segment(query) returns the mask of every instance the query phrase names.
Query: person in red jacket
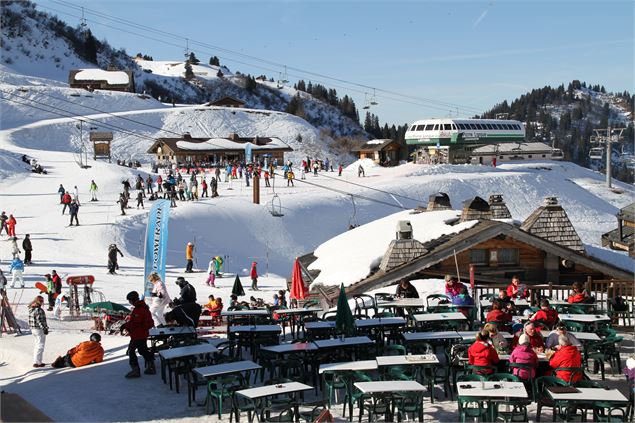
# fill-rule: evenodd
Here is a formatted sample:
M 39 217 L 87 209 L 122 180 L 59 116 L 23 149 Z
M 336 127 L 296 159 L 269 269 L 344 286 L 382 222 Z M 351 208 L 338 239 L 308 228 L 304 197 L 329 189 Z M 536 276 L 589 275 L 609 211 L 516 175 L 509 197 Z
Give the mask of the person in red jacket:
M 555 326 L 559 319 L 558 312 L 554 309 L 550 307 L 549 299 L 542 299 L 540 303 L 540 310 L 533 315 L 530 320 L 537 323 L 536 324 L 539 330 L 544 326 L 539 323 L 543 321 L 549 331 Z
M 561 335 L 558 339 L 559 346 L 555 353 L 550 357 L 549 362 L 550 367 L 553 369 L 565 367 L 570 368 L 581 368 L 582 362 L 582 357 L 580 351 L 574 346 L 571 343 L 567 336 Z M 568 383 L 572 383 L 581 380 L 583 376 L 581 372 L 573 372 L 566 370 L 555 371 L 555 376 Z
M 259 290 L 257 286 L 258 278 L 257 266 L 257 262 L 253 261 L 251 266 L 250 275 L 252 282 L 251 289 L 257 291 Z
M 446 275 L 445 278 L 445 294 L 451 299 L 460 294 L 464 286 L 458 279 L 456 276 Z
M 486 322 L 496 322 L 499 329 L 502 330 L 509 330 L 511 321 L 512 321 L 512 315 L 502 310 L 502 305 L 501 300 L 495 299 L 492 304 L 492 309 L 487 313 L 486 318 Z
M 524 284 L 521 284 L 519 276 L 515 275 L 512 278 L 511 284 L 507 288 L 507 295 L 513 299 L 520 298 L 529 298 L 529 292 L 526 288 Z
M 489 332 L 483 330 L 477 334 L 475 343 L 468 348 L 468 362 L 470 365 L 483 366 L 495 366 L 499 361 L 498 353 L 489 341 L 490 339 Z M 477 373 L 486 375 L 495 372 L 491 369 L 483 369 Z
M 519 337 L 524 334 L 528 336 L 530 341 L 531 347 L 537 352 L 544 352 L 545 346 L 543 338 L 541 334 L 537 331 L 533 322 L 528 322 L 524 327 L 522 332 L 517 333 L 514 337 L 512 341 L 512 348 L 515 348 L 519 343 Z
M 13 215 L 11 213 L 6 223 L 7 228 L 9 237 L 15 237 L 15 226 L 17 222 Z
M 586 291 L 583 286 L 580 282 L 574 282 L 572 286 L 572 294 L 568 297 L 567 302 L 572 304 L 575 303 L 585 303 L 589 297 Z
M 71 195 L 67 192 L 65 192 L 62 196 L 62 200 L 63 208 L 62 212 L 63 216 L 65 214 L 65 210 L 69 207 L 72 200 L 72 199 Z
M 132 313 L 127 319 L 126 323 L 122 326 L 122 334 L 127 333 L 130 337 L 130 342 L 128 348 L 129 363 L 131 367 L 131 371 L 124 376 L 127 378 L 136 378 L 140 377 L 140 370 L 136 352 L 138 350 L 145 360 L 145 369 L 144 374 L 156 374 L 154 362 L 154 354 L 149 351 L 147 345 L 147 339 L 149 335 L 149 329 L 153 327 L 154 323 L 148 307 L 144 301 L 139 299 L 139 294 L 135 291 L 130 291 L 126 298 L 130 304 L 134 307 Z

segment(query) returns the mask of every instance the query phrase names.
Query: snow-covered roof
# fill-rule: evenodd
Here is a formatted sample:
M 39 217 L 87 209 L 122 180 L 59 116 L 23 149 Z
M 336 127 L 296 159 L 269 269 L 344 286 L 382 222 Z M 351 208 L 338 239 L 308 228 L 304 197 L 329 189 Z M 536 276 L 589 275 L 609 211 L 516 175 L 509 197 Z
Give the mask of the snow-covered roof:
M 277 138 L 271 138 L 270 142 L 264 145 L 258 145 L 251 143 L 238 143 L 225 138 L 212 138 L 206 141 L 201 142 L 177 141 L 176 146 L 182 150 L 202 151 L 219 149 L 226 150 L 244 150 L 247 144 L 251 145 L 252 151 L 289 148 L 289 146 Z
M 100 81 L 105 80 L 108 84 L 115 85 L 124 85 L 129 83 L 129 77 L 127 73 L 122 71 L 108 71 L 100 69 L 83 69 L 76 73 L 74 77 L 75 80 L 88 81 Z
M 458 218 L 462 212 L 455 210 L 450 210 L 413 214 L 411 210 L 405 210 L 371 222 L 341 234 L 320 245 L 313 253 L 317 258 L 308 268 L 322 271 L 314 281 L 326 285 L 337 285 L 341 283 L 348 286 L 368 276 L 373 268 L 378 266 L 391 241 L 395 238 L 395 228 L 398 220 L 410 220 L 413 230 L 413 238 L 423 243 L 447 234 L 453 234 L 474 226 L 478 221 L 470 221 L 453 225 L 445 223 Z
M 537 142 L 531 143 L 503 143 L 495 145 L 488 145 L 474 149 L 473 152 L 477 154 L 491 153 L 492 154 L 496 152 L 501 153 L 516 153 L 521 154 L 526 153 L 551 152 L 552 148 L 548 144 Z

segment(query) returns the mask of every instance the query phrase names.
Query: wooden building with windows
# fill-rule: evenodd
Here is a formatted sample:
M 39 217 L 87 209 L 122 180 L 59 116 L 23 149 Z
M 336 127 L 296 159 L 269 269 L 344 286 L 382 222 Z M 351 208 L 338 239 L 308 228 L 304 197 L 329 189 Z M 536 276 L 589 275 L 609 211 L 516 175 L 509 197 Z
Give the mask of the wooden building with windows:
M 135 89 L 133 71 L 112 70 L 112 69 L 106 70 L 95 68 L 93 69 L 77 69 L 69 71 L 69 84 L 70 88 L 81 88 L 90 91 L 97 89 L 104 90 L 128 92 L 134 93 Z
M 357 154 L 358 159 L 371 159 L 376 163 L 385 166 L 395 166 L 399 164 L 401 148 L 398 142 L 388 139 L 377 139 L 368 141 L 359 147 L 352 149 L 353 153 Z
M 240 137 L 237 133 L 232 133 L 226 138 L 193 137 L 189 134 L 185 134 L 181 137 L 176 138 L 158 138 L 146 152 L 155 155 L 157 164 L 165 166 L 175 165 L 180 166 L 195 165 L 199 166 L 212 165 L 228 162 L 245 162 L 246 147 L 249 145 L 251 149 L 252 162 L 276 161 L 281 164 L 285 161 L 284 153 L 294 150 L 278 138 L 272 137 Z
M 630 257 L 635 257 L 635 203 L 631 203 L 631 204 L 621 209 L 620 210 L 617 215 L 617 228 L 609 232 L 602 235 L 602 245 L 617 250 L 628 251 Z
M 235 98 L 228 96 L 226 96 L 209 102 L 204 105 L 209 106 L 230 107 L 234 108 L 241 108 L 245 107 L 245 102 Z

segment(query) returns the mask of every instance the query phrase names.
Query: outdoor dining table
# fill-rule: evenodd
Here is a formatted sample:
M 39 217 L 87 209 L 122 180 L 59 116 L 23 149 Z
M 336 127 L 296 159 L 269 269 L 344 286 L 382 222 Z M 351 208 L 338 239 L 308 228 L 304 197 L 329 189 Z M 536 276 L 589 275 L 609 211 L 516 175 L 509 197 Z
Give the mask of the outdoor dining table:
M 271 346 L 264 346 L 259 349 L 271 352 L 281 355 L 292 353 L 305 353 L 309 351 L 313 351 L 317 349 L 317 347 L 314 343 L 310 342 L 299 342 L 295 343 L 288 343 Z
M 335 327 L 335 321 L 311 321 L 313 322 L 309 322 L 305 323 L 305 330 L 309 331 L 310 330 L 323 330 L 334 329 Z
M 420 298 L 402 298 L 396 300 L 384 302 L 378 302 L 376 307 L 389 308 L 408 308 L 425 307 L 425 300 Z
M 475 340 L 477 332 L 475 331 L 457 331 L 458 335 L 460 336 L 462 340 L 467 341 L 471 340 Z M 499 332 L 503 337 L 505 339 L 513 339 L 514 335 L 508 332 L 504 331 L 499 331 Z
M 411 332 L 403 333 L 402 336 L 406 343 L 411 343 L 421 341 L 430 341 L 434 340 L 438 341 L 441 340 L 462 339 L 460 333 L 456 331 L 436 331 L 432 332 Z
M 576 322 L 584 324 L 586 328 L 593 328 L 597 329 L 597 324 L 600 322 L 610 322 L 610 317 L 605 314 L 560 314 L 559 316 L 560 320 L 565 321 L 569 321 Z
M 228 332 L 229 334 L 229 329 L 235 322 L 235 318 L 247 318 L 249 324 L 255 324 L 255 319 L 258 317 L 271 317 L 271 312 L 267 309 L 243 309 L 241 310 L 226 310 L 221 312 L 221 316 L 226 317 L 227 321 Z
M 553 400 L 560 401 L 583 402 L 589 402 L 598 401 L 616 403 L 628 403 L 628 399 L 617 389 L 593 388 L 575 388 L 577 392 L 556 393 L 547 388 L 546 391 Z
M 525 308 L 530 306 L 529 302 L 525 299 L 507 299 L 512 301 L 511 302 L 517 307 L 523 307 Z M 491 307 L 493 302 L 493 300 L 489 299 L 481 299 L 480 301 L 480 305 L 482 308 Z
M 332 339 L 318 340 L 313 342 L 317 347 L 319 349 L 335 348 L 352 347 L 363 345 L 373 344 L 374 343 L 371 339 L 366 336 L 358 336 L 354 337 L 349 337 Z
M 596 333 L 592 332 L 568 332 L 581 342 L 600 341 L 601 339 Z M 541 331 L 541 335 L 545 338 L 547 338 L 551 333 L 551 331 L 546 330 L 542 330 L 544 331 Z
M 257 336 L 262 335 L 266 335 L 275 336 L 281 333 L 283 329 L 278 325 L 237 325 L 229 327 L 229 338 L 234 340 L 237 334 L 239 337 L 239 341 L 238 348 L 240 356 L 242 357 L 242 347 L 248 346 L 253 358 L 256 349 L 256 345 L 255 341 Z M 244 338 L 247 342 L 242 342 Z
M 245 372 L 250 372 L 254 370 L 258 370 L 262 367 L 260 365 L 250 360 L 242 360 L 244 361 L 239 361 L 214 365 L 196 368 L 192 371 L 207 381 L 209 381 L 220 376 Z M 188 391 L 188 405 L 194 400 L 194 386 L 190 385 Z M 249 375 L 246 379 L 249 380 Z
M 537 357 L 538 357 L 538 361 L 547 362 L 549 361 L 545 353 L 536 353 Z M 499 353 L 498 356 L 500 361 L 509 361 L 510 357 L 510 354 L 505 354 Z
M 290 317 L 290 321 L 292 334 L 296 333 L 299 334 L 300 327 L 304 332 L 304 320 L 306 316 L 315 315 L 318 313 L 325 311 L 320 307 L 309 307 L 305 308 L 278 309 L 273 312 L 279 315 L 286 315 Z M 296 326 L 296 319 L 292 316 L 298 316 L 298 321 Z
M 357 382 L 354 383 L 354 387 L 365 394 L 384 396 L 389 395 L 392 397 L 394 394 L 398 394 L 406 392 L 423 392 L 426 388 L 418 382 L 409 380 L 391 380 L 387 381 L 379 381 Z M 388 421 L 393 421 L 392 415 L 392 407 L 387 408 L 388 415 L 385 420 Z M 363 401 L 359 412 L 361 417 L 363 411 Z M 423 394 L 421 394 L 421 401 L 423 401 Z
M 267 397 L 285 394 L 292 394 L 295 398 L 295 394 L 305 391 L 313 389 L 313 387 L 299 382 L 288 382 L 274 385 L 268 385 L 252 388 L 236 391 L 236 394 L 246 398 L 252 402 L 257 413 L 260 417 L 259 421 L 265 421 L 268 416 L 264 416 L 264 411 L 265 405 L 263 400 Z M 293 400 L 291 404 L 294 409 L 295 420 L 298 421 L 299 417 L 299 406 L 298 401 Z
M 458 397 L 471 397 L 482 398 L 490 403 L 488 410 L 490 421 L 494 421 L 494 413 L 491 404 L 512 398 L 517 399 L 529 399 L 527 391 L 523 382 L 498 381 L 494 382 L 487 381 L 483 382 L 477 381 L 457 382 Z
M 150 328 L 148 338 L 151 343 L 151 351 L 156 351 L 158 342 L 162 342 L 164 345 L 169 343 L 170 338 L 180 341 L 189 338 L 196 339 L 197 335 L 196 328 L 189 326 L 176 326 L 172 327 Z
M 166 366 L 169 371 L 169 384 L 171 390 L 172 384 L 172 372 L 170 368 L 170 363 L 173 361 L 177 361 L 189 358 L 197 355 L 206 354 L 212 354 L 217 352 L 218 350 L 214 345 L 207 343 L 194 345 L 162 350 L 159 353 L 161 365 L 161 376 L 164 383 L 167 383 L 166 378 Z M 177 393 L 179 392 L 179 380 L 176 376 L 175 384 Z
M 321 364 L 319 367 L 318 373 L 321 374 L 327 371 L 336 372 L 370 371 L 378 369 L 378 364 L 376 360 L 361 360 L 359 361 L 355 361 Z
M 415 322 L 419 325 L 433 323 L 437 323 L 447 321 L 467 321 L 466 317 L 463 313 L 459 312 L 446 312 L 444 313 L 436 313 L 418 314 L 414 315 Z

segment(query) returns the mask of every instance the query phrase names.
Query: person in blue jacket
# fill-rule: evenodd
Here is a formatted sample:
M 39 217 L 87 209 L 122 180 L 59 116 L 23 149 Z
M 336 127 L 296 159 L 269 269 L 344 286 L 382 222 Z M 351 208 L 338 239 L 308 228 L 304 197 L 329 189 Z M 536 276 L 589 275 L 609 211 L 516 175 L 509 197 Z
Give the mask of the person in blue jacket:
M 452 298 L 452 304 L 457 306 L 458 310 L 463 313 L 467 317 L 469 314 L 470 310 L 474 305 L 474 301 L 472 297 L 468 294 L 467 287 L 463 285 L 460 289 L 459 294 Z

